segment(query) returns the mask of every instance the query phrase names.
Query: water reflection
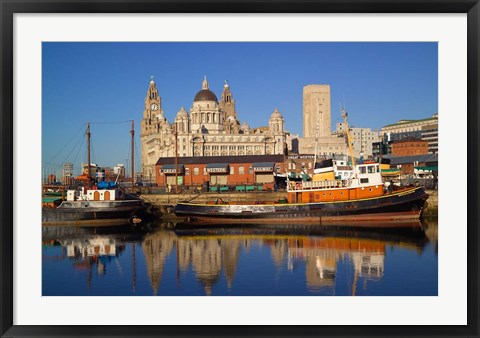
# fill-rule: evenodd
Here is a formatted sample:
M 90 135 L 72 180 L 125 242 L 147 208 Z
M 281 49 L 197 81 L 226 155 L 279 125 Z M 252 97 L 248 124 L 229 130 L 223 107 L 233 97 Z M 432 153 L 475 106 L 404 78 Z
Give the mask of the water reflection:
M 146 235 L 142 244 L 142 250 L 145 258 L 145 262 L 147 273 L 154 295 L 158 295 L 158 289 L 164 273 L 164 267 L 166 259 L 171 253 L 175 245 L 175 235 L 169 231 L 158 231 Z
M 53 278 L 77 278 L 74 271 L 87 270 L 87 286 L 95 293 L 132 295 L 136 294 L 157 295 L 274 295 L 335 294 L 356 295 L 359 281 L 363 281 L 362 294 L 368 294 L 367 281 L 381 282 L 388 273 L 393 274 L 398 267 L 390 265 L 388 272 L 385 261 L 406 251 L 420 256 L 432 240 L 435 245 L 435 257 L 438 251 L 436 222 L 426 227 L 418 224 L 398 230 L 373 229 L 361 230 L 346 227 L 318 228 L 284 225 L 276 227 L 270 226 L 224 227 L 215 226 L 198 228 L 185 224 L 156 224 L 143 229 L 121 228 L 85 228 L 51 227 L 43 229 L 44 295 L 56 294 L 69 295 L 86 294 L 74 283 L 60 291 L 49 288 Z M 109 279 L 111 290 L 103 291 L 92 286 L 92 277 L 105 276 Z M 117 269 L 131 271 L 131 275 L 107 274 L 112 263 Z M 54 269 L 53 264 L 59 260 L 73 263 L 60 269 Z M 52 255 L 48 249 L 56 246 L 61 248 L 61 255 Z M 435 282 L 430 293 L 436 293 L 436 277 L 434 273 L 430 282 Z M 128 279 L 129 289 L 116 287 L 117 284 L 124 284 Z M 388 287 L 379 292 L 388 293 Z M 141 251 L 135 248 L 141 245 Z

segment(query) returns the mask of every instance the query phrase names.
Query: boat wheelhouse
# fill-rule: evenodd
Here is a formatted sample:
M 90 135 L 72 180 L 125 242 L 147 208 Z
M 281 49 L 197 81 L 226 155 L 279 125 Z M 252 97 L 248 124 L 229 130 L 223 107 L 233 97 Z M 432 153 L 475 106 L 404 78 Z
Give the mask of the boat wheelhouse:
M 353 178 L 345 179 L 325 179 L 326 173 L 314 174 L 312 181 L 289 182 L 287 198 L 289 203 L 306 203 L 343 201 L 367 198 L 381 197 L 384 193 L 384 186 L 380 172 L 379 164 L 375 163 L 369 163 L 367 164 L 361 164 L 356 166 L 355 175 Z

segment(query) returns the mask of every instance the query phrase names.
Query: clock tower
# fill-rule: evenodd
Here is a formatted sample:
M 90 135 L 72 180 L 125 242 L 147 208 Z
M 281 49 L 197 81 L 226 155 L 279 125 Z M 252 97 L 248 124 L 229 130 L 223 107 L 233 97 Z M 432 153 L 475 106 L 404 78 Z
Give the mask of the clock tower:
M 142 147 L 142 160 L 144 179 L 154 176 L 154 165 L 157 159 L 158 159 L 156 151 L 154 149 L 157 142 L 157 136 L 166 120 L 163 114 L 161 103 L 161 98 L 156 87 L 156 84 L 152 75 L 144 102 L 143 118 L 141 122 L 141 135 L 140 135 Z
M 145 104 L 143 118 L 146 121 L 151 122 L 156 119 L 156 118 L 159 113 L 163 113 L 161 106 L 161 99 L 158 93 L 155 82 L 152 75 L 145 99 Z

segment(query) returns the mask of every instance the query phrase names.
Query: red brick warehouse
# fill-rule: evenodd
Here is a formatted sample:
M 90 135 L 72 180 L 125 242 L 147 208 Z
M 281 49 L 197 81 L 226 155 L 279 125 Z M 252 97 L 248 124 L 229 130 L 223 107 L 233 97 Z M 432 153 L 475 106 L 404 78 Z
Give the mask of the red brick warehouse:
M 404 139 L 396 141 L 392 144 L 392 156 L 404 156 L 421 155 L 428 154 L 428 141 L 409 137 Z
M 284 161 L 285 159 L 283 155 L 251 155 L 247 156 L 219 156 L 197 157 L 178 157 L 176 166 L 174 157 L 160 158 L 156 164 L 156 182 L 158 186 L 175 186 L 175 180 L 178 176 L 178 186 L 198 187 L 208 182 L 210 186 L 229 187 L 239 186 L 243 185 L 256 186 L 258 190 L 268 190 L 274 188 L 274 173 L 280 173 L 284 172 Z

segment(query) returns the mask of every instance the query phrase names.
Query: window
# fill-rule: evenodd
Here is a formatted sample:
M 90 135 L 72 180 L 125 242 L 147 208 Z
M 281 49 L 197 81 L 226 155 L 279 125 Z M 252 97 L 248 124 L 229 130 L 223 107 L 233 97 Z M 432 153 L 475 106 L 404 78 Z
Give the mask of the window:
M 249 169 L 249 174 L 253 174 L 253 166 L 250 166 Z
M 374 173 L 375 171 L 375 166 L 368 166 L 367 170 L 368 168 L 368 173 Z
M 367 178 L 361 178 L 360 181 L 360 183 L 364 184 L 362 183 L 368 183 L 369 181 L 369 179 Z
M 194 175 L 197 176 L 199 175 L 199 169 L 200 168 L 196 167 L 194 169 Z
M 185 175 L 188 176 L 189 176 L 189 169 L 187 166 L 185 169 Z
M 240 175 L 241 173 L 241 175 L 244 174 L 244 167 L 242 166 L 240 166 L 238 171 Z
M 233 166 L 230 166 L 230 175 L 234 175 L 235 171 Z
M 365 174 L 366 172 L 366 167 L 364 166 L 360 166 L 362 167 L 359 167 L 360 174 Z

